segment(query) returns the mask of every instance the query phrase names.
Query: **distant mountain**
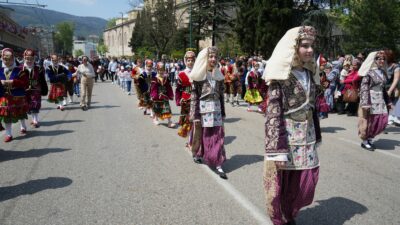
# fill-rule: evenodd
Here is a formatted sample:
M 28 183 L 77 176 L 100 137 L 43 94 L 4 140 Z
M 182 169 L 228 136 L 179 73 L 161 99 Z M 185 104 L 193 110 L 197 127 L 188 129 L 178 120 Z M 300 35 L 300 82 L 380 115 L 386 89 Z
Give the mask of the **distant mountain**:
M 98 35 L 102 38 L 102 33 L 107 24 L 107 20 L 101 18 L 95 17 L 84 17 L 76 16 L 56 11 L 33 7 L 17 6 L 11 6 L 7 5 L 6 7 L 14 9 L 15 10 L 9 13 L 12 19 L 22 26 L 43 26 L 47 27 L 58 24 L 58 23 L 67 21 L 75 23 L 75 36 L 81 36 L 86 37 L 90 35 Z

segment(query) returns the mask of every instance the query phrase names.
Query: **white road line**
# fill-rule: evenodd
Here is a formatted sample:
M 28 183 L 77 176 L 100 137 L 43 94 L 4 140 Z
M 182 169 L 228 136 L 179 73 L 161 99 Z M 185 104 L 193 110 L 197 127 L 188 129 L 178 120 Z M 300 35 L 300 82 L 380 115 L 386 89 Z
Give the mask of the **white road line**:
M 400 155 L 398 155 L 391 153 L 387 151 L 376 149 L 375 152 L 381 153 L 386 155 L 389 156 L 399 159 L 400 159 Z M 360 146 L 360 143 L 355 141 L 343 138 L 337 138 L 340 140 L 350 143 L 355 145 Z
M 266 215 L 266 213 L 258 208 L 247 199 L 241 192 L 236 189 L 227 181 L 222 179 L 207 166 L 203 164 L 202 169 L 209 175 L 227 192 L 245 209 L 254 217 L 254 219 L 258 221 L 260 225 L 273 225 L 273 224 L 270 219 Z M 192 154 L 191 153 L 187 151 L 185 152 L 188 152 L 190 156 Z

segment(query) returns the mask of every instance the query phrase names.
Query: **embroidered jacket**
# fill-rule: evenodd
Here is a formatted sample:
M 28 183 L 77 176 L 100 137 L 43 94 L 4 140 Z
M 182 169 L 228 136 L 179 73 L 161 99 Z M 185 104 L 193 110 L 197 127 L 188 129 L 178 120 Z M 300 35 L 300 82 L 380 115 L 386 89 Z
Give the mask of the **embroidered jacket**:
M 311 77 L 310 79 L 308 91 L 305 90 L 301 84 L 291 72 L 287 80 L 272 81 L 268 88 L 268 100 L 266 114 L 265 130 L 266 135 L 265 140 L 265 150 L 266 154 L 285 154 L 289 153 L 289 142 L 288 137 L 289 135 L 286 126 L 285 117 L 295 121 L 312 121 L 314 127 L 316 143 L 321 142 L 321 134 L 318 116 L 315 107 L 315 101 L 317 93 L 317 89 L 315 83 Z
M 167 100 L 173 100 L 173 91 L 169 80 L 167 76 L 160 77 L 162 76 L 158 75 L 157 76 L 153 78 L 151 82 L 150 95 L 152 99 L 152 100 L 156 101 Z
M 4 68 L 0 68 L 0 80 L 13 80 L 13 82 L 12 86 L 3 86 L 4 95 L 5 94 L 7 94 L 13 96 L 25 96 L 25 90 L 28 86 L 28 77 L 25 71 L 18 67 L 14 67 L 9 73 L 4 73 Z
M 206 79 L 202 81 L 193 81 L 191 96 L 190 121 L 199 120 L 201 119 L 200 108 L 200 101 L 220 101 L 221 113 L 222 117 L 225 117 L 224 98 L 224 80 L 215 80 L 215 86 L 216 87 L 212 88 L 211 83 Z
M 387 106 L 390 102 L 390 99 L 385 89 L 385 85 L 387 81 L 386 75 L 385 74 L 383 70 L 382 73 L 384 74 L 382 77 L 378 75 L 376 71 L 372 70 L 370 70 L 362 79 L 360 90 L 360 106 L 363 107 L 371 107 L 373 106 L 371 100 L 371 91 L 375 92 L 376 93 L 381 93 L 380 98 L 375 100 L 380 101 L 380 103 L 385 103 Z
M 188 75 L 189 72 L 190 74 L 190 70 L 184 70 L 186 71 L 181 71 L 178 76 L 177 86 L 175 92 L 175 97 L 176 105 L 179 106 L 181 105 L 181 100 L 190 100 L 191 96 L 192 87 Z

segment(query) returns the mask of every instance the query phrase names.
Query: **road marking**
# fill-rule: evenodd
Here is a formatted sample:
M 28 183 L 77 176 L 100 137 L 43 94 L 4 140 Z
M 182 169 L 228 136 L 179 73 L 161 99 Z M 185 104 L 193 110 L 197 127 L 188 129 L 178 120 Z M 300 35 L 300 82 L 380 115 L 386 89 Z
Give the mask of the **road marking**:
M 263 211 L 258 208 L 247 199 L 241 192 L 234 188 L 232 184 L 231 184 L 227 181 L 222 179 L 215 173 L 206 165 L 202 165 L 201 168 L 210 176 L 227 192 L 245 209 L 252 215 L 254 219 L 258 221 L 260 225 L 273 225 L 273 224 Z M 191 156 L 191 152 L 187 151 L 187 148 L 186 151 Z
M 381 153 L 385 155 L 390 156 L 395 158 L 400 159 L 400 155 L 398 155 L 382 150 L 376 149 L 375 152 Z M 360 143 L 355 141 L 343 138 L 341 138 L 341 137 L 337 139 L 350 143 L 354 145 L 360 146 Z

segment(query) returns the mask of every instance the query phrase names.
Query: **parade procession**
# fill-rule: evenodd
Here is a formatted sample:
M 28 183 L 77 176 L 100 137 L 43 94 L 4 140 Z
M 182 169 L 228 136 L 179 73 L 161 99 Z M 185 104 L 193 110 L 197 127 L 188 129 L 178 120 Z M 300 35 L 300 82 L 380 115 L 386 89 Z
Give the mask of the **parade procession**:
M 112 2 L 100 0 L 86 1 L 66 1 L 63 6 L 52 1 L 0 1 L 0 136 L 0 225 L 35 224 L 147 224 L 186 224 L 344 225 L 398 225 L 400 205 L 400 99 L 400 5 L 397 0 L 329 1 L 218 1 L 172 0 Z

